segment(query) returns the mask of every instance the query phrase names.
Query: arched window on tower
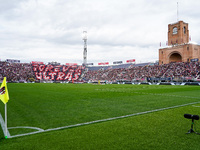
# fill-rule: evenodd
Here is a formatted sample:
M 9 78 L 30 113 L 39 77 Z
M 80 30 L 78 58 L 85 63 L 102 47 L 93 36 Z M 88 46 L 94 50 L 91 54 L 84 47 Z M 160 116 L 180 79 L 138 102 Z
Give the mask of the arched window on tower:
M 178 32 L 178 31 L 177 27 L 174 27 L 173 30 L 173 34 L 177 34 Z
M 186 34 L 186 27 L 184 25 L 184 34 Z

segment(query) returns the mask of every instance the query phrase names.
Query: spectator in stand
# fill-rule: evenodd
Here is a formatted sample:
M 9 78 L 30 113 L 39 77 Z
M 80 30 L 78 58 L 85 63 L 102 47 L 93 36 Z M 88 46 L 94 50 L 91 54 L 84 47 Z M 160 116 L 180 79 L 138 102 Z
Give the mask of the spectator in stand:
M 90 70 L 85 72 L 82 78 L 86 81 L 99 81 L 97 80 L 111 81 L 113 82 L 119 80 L 125 80 L 129 81 L 136 80 L 146 80 L 150 81 L 151 78 L 171 78 L 169 79 L 178 78 L 199 79 L 200 79 L 200 62 L 179 62 L 177 63 L 173 63 L 160 65 L 148 66 L 150 65 L 142 66 L 133 66 L 133 65 L 128 68 L 117 68 L 113 69 L 110 67 L 107 69 L 100 69 L 96 71 L 92 71 Z M 3 80 L 3 77 L 7 77 L 7 81 L 11 82 L 28 81 L 30 77 L 31 78 L 35 78 L 35 75 L 32 69 L 32 65 L 27 63 L 18 63 L 0 62 L 0 80 Z
M 7 77 L 7 81 L 10 82 L 11 82 L 28 81 L 30 77 L 31 78 L 34 78 L 34 74 L 33 73 L 31 64 L 25 63 L 14 63 L 4 62 L 0 62 L 0 80 L 3 80 L 3 77 Z
M 143 80 L 147 79 L 150 80 L 150 78 L 171 78 L 169 79 L 176 78 L 191 78 L 200 79 L 200 63 L 198 62 L 185 62 L 187 63 L 181 62 L 177 62 L 179 63 L 173 63 L 161 65 L 148 66 L 150 65 L 144 66 L 138 66 L 136 67 L 132 66 L 129 68 L 123 68 L 111 69 L 103 70 L 101 69 L 97 71 L 87 71 L 84 75 L 84 79 L 87 81 L 95 81 L 102 80 L 111 81 L 124 80 L 131 81 L 135 79 L 136 80 L 138 79 Z

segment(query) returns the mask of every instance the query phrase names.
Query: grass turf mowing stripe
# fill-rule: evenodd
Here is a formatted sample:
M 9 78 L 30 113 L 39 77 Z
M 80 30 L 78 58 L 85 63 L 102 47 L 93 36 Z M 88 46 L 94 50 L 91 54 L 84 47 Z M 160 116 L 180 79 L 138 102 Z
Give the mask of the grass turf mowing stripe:
M 116 117 L 110 118 L 99 120 L 89 122 L 81 123 L 73 125 L 65 126 L 56 128 L 48 129 L 44 130 L 42 129 L 38 131 L 29 133 L 21 134 L 10 136 L 7 138 L 13 138 L 22 136 L 31 135 L 44 132 L 54 131 L 64 129 L 70 128 L 77 127 L 81 126 L 86 125 L 97 123 L 109 121 L 119 119 L 135 116 L 146 114 L 150 113 L 155 112 L 171 109 L 185 106 L 192 105 L 200 103 L 200 101 L 197 102 L 189 103 L 175 106 L 163 108 L 153 110 L 142 112 L 132 114 Z M 15 127 L 10 127 L 13 128 Z
M 196 99 L 200 99 L 199 97 L 184 96 L 178 95 L 172 95 L 166 94 L 152 93 L 141 92 L 131 91 L 127 90 L 127 89 L 124 91 L 120 89 L 96 89 L 94 90 L 100 91 L 115 92 L 128 93 L 132 93 L 143 94 L 147 95 L 162 96 L 176 97 L 183 98 L 189 98 Z

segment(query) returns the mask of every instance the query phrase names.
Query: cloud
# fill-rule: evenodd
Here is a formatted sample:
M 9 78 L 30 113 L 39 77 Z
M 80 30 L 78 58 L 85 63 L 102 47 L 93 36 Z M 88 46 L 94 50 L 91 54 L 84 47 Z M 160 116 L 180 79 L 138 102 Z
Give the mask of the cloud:
M 155 0 L 149 1 L 145 0 L 137 1 L 128 0 L 124 1 L 104 0 L 83 0 L 47 0 L 11 0 L 7 1 L 3 1 L 0 7 L 0 51 L 2 54 L 0 59 L 3 60 L 8 58 L 19 59 L 26 63 L 34 60 L 47 62 L 52 61 L 57 61 L 62 63 L 71 62 L 76 62 L 80 64 L 83 62 L 83 41 L 81 37 L 83 30 L 87 30 L 88 42 L 88 62 L 92 62 L 96 64 L 99 62 L 107 61 L 111 62 L 121 60 L 136 59 L 136 63 L 154 61 L 158 60 L 158 54 L 159 44 L 161 41 L 163 47 L 167 40 L 168 23 L 173 23 L 177 21 L 177 4 L 173 0 L 165 1 L 163 0 L 159 1 Z M 198 7 L 200 2 L 192 0 L 179 0 L 179 19 L 189 23 L 190 32 L 194 41 L 199 42 L 200 40 L 198 35 L 199 27 L 199 11 Z

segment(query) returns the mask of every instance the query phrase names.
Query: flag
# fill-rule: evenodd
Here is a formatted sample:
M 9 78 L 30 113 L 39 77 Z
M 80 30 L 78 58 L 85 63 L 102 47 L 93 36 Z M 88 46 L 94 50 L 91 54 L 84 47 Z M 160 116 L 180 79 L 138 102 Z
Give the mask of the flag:
M 6 83 L 6 77 L 4 77 L 3 81 L 0 88 L 0 97 L 1 101 L 5 104 L 8 102 L 9 98 L 9 96 Z

